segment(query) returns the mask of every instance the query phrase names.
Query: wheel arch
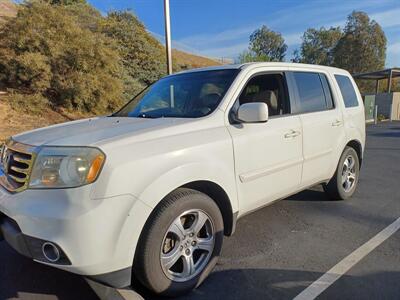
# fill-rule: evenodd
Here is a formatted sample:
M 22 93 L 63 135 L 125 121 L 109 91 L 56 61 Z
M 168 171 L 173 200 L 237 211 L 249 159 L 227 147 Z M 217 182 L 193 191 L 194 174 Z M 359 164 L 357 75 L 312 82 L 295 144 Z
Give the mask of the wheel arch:
M 238 203 L 236 185 L 234 172 L 222 165 L 210 165 L 203 163 L 198 162 L 187 164 L 173 169 L 160 175 L 157 179 L 152 181 L 137 197 L 147 205 L 153 209 L 169 195 L 173 192 L 180 188 L 189 188 L 204 193 L 214 200 L 219 207 L 224 220 L 225 234 L 230 235 L 234 232 L 237 213 L 238 211 Z
M 350 141 L 345 145 L 352 148 L 356 151 L 359 161 L 359 162 L 361 168 L 363 157 L 363 151 L 361 142 L 355 139 L 354 139 Z
M 168 196 L 181 188 L 186 188 L 194 190 L 203 193 L 208 196 L 216 203 L 219 208 L 223 218 L 224 228 L 224 235 L 230 236 L 234 233 L 236 225 L 237 217 L 238 213 L 233 213 L 231 201 L 226 191 L 218 184 L 212 181 L 206 180 L 197 180 L 195 181 L 187 182 L 173 189 L 162 198 L 153 209 L 144 226 L 142 229 L 142 233 L 148 222 L 151 218 L 151 215 L 157 210 L 159 206 Z
M 235 230 L 237 217 L 237 213 L 233 213 L 231 202 L 228 195 L 223 188 L 219 185 L 211 181 L 204 180 L 201 180 L 188 183 L 179 188 L 187 188 L 195 190 L 203 193 L 210 197 L 218 206 L 221 212 L 223 218 L 224 226 L 224 235 L 229 236 L 233 234 Z

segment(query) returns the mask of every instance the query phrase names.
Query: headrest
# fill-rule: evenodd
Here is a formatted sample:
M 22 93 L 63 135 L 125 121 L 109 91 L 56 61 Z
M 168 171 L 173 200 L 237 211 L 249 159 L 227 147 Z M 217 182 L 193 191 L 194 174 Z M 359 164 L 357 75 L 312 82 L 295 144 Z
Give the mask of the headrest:
M 277 96 L 275 92 L 271 90 L 266 90 L 256 94 L 252 97 L 252 101 L 255 102 L 264 102 L 273 107 L 273 108 L 277 108 L 278 103 Z

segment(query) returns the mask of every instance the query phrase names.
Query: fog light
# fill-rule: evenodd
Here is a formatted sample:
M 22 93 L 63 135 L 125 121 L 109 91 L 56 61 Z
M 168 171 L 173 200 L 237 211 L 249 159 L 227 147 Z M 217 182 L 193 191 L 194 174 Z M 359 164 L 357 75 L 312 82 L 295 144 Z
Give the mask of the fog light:
M 54 263 L 60 260 L 60 252 L 57 247 L 53 244 L 49 242 L 47 242 L 42 245 L 42 251 L 45 258 L 50 262 Z

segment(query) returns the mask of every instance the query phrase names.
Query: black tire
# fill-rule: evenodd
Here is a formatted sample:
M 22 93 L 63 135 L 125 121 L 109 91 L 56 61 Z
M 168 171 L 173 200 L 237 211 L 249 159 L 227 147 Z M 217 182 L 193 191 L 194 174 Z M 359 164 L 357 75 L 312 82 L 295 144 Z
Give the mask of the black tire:
M 133 267 L 134 277 L 153 293 L 163 296 L 173 297 L 184 294 L 199 286 L 212 270 L 216 264 L 220 254 L 222 246 L 224 228 L 222 215 L 216 203 L 208 196 L 200 192 L 185 188 L 180 188 L 168 195 L 154 210 L 145 226 L 138 244 Z M 169 278 L 163 268 L 160 257 L 165 246 L 164 240 L 168 237 L 166 235 L 174 221 L 187 211 L 192 211 L 194 210 L 200 210 L 205 213 L 209 219 L 208 224 L 212 224 L 214 236 L 214 249 L 208 252 L 211 256 L 207 259 L 204 259 L 204 267 L 195 277 L 183 282 L 178 282 Z M 172 247 L 179 247 L 182 243 L 179 241 Z M 193 250 L 193 258 L 195 251 Z M 184 259 L 183 255 L 180 259 Z
M 340 159 L 336 170 L 334 175 L 327 184 L 323 184 L 324 191 L 327 193 L 328 197 L 332 200 L 345 200 L 351 197 L 354 193 L 357 187 L 360 171 L 360 167 L 358 155 L 354 149 L 348 146 L 347 145 L 342 154 Z M 345 162 L 348 157 L 351 157 L 354 161 L 354 172 L 355 176 L 354 183 L 350 189 L 346 190 L 342 182 L 342 178 L 345 166 Z

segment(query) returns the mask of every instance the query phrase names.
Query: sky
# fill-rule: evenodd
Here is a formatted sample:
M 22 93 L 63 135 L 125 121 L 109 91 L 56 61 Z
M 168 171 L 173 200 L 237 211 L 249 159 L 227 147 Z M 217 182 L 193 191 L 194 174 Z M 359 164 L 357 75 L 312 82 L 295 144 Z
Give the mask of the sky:
M 210 57 L 235 59 L 242 52 L 248 48 L 249 37 L 252 32 L 263 25 L 282 34 L 288 47 L 286 60 L 290 60 L 295 49 L 300 47 L 302 33 L 309 28 L 314 28 L 336 26 L 344 27 L 348 15 L 354 10 L 364 11 L 383 27 L 388 41 L 387 50 L 386 67 L 400 66 L 400 0 L 305 0 L 301 1 L 291 0 L 170 0 L 172 43 L 173 47 L 185 51 Z M 111 10 L 131 9 L 145 25 L 149 32 L 163 42 L 164 34 L 163 0 L 88 0 L 91 4 L 98 8 L 101 12 L 106 13 Z

